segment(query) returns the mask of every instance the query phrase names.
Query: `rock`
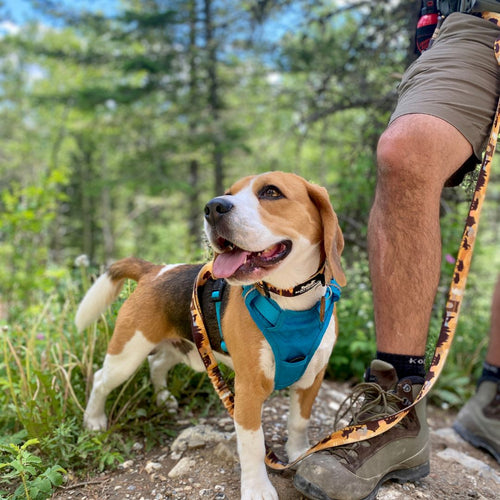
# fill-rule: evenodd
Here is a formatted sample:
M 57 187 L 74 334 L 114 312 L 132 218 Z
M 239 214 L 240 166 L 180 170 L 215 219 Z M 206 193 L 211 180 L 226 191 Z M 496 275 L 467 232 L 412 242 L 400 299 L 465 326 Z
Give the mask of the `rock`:
M 431 431 L 431 435 L 437 436 L 446 442 L 447 444 L 452 445 L 457 444 L 463 442 L 462 438 L 450 427 L 446 427 L 444 428 L 438 429 L 434 431 Z
M 190 427 L 183 430 L 173 443 L 171 447 L 173 452 L 180 452 L 189 449 L 199 448 L 211 444 L 222 442 L 231 439 L 234 433 L 227 433 L 218 431 L 208 425 L 197 425 L 199 426 Z
M 143 444 L 139 442 L 135 442 L 132 447 L 132 450 L 137 451 L 139 451 L 143 449 Z
M 234 461 L 232 462 L 237 462 L 239 459 L 237 451 L 236 442 L 233 440 L 225 442 L 220 442 L 213 448 L 213 453 L 216 457 L 220 458 L 225 462 Z
M 234 430 L 234 422 L 232 418 L 230 417 L 226 417 L 224 418 L 220 418 L 217 423 L 217 426 L 225 431 L 229 432 L 233 432 Z
M 151 474 L 156 471 L 162 468 L 162 464 L 161 464 L 157 462 L 148 461 L 145 466 L 145 471 L 149 474 Z
M 500 476 L 488 465 L 482 461 L 472 457 L 464 453 L 458 451 L 452 448 L 446 448 L 437 454 L 440 459 L 449 460 L 457 462 L 472 472 L 478 473 L 483 476 L 493 479 L 496 482 L 500 484 Z
M 185 457 L 180 459 L 178 463 L 174 466 L 168 474 L 168 477 L 172 479 L 180 477 L 188 474 L 192 474 L 196 466 L 196 461 Z

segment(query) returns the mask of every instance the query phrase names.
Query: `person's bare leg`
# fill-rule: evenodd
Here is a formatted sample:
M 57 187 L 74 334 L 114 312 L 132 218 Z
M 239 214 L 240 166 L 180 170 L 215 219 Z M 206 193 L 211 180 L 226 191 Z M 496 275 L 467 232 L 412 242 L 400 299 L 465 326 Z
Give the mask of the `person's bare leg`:
M 396 119 L 380 138 L 377 154 L 378 166 L 378 181 L 368 227 L 369 258 L 373 293 L 377 349 L 389 353 L 424 356 L 431 311 L 439 280 L 441 256 L 439 213 L 440 196 L 444 183 L 472 154 L 472 148 L 466 139 L 453 127 L 441 119 L 426 115 L 406 115 Z
M 490 339 L 486 358 L 486 362 L 495 366 L 500 366 L 500 275 L 499 275 L 493 295 L 491 307 L 491 316 Z

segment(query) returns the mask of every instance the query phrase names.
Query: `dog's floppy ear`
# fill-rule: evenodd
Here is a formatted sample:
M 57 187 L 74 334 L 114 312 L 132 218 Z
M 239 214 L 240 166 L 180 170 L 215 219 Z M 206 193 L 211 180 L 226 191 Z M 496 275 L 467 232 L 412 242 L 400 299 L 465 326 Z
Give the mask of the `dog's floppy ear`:
M 323 187 L 313 184 L 308 183 L 308 191 L 311 199 L 317 207 L 321 217 L 323 229 L 323 241 L 326 263 L 325 276 L 327 284 L 333 276 L 340 286 L 344 286 L 347 282 L 341 264 L 340 256 L 344 247 L 344 239 L 338 223 L 338 219 L 331 204 L 327 190 Z

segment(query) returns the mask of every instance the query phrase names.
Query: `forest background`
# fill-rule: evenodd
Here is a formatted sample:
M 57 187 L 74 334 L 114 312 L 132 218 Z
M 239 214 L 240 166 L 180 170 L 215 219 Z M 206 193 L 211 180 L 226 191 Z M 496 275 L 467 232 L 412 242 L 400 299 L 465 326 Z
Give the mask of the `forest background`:
M 374 330 L 366 247 L 367 220 L 376 181 L 374 150 L 395 103 L 398 79 L 415 56 L 413 40 L 420 2 L 405 0 L 379 2 L 356 0 L 133 0 L 65 2 L 26 0 L 30 5 L 28 20 L 14 21 L 9 4 L 0 2 L 0 191 L 0 466 L 8 498 L 45 498 L 61 479 L 62 467 L 82 473 L 115 465 L 126 456 L 139 435 L 152 447 L 162 439 L 158 429 L 168 433 L 170 417 L 149 403 L 152 393 L 145 367 L 111 396 L 108 411 L 113 432 L 88 436 L 80 426 L 94 371 L 101 364 L 119 303 L 98 325 L 79 335 L 72 323 L 76 306 L 93 278 L 114 260 L 131 254 L 160 263 L 197 262 L 209 257 L 202 233 L 203 205 L 241 176 L 271 170 L 292 171 L 327 187 L 346 239 L 343 261 L 348 281 L 339 304 L 340 334 L 327 375 L 338 380 L 359 380 L 374 351 Z M 430 401 L 443 406 L 460 406 L 473 390 L 487 342 L 491 293 L 500 265 L 500 173 L 495 164 L 483 215 L 472 268 L 453 351 Z M 462 187 L 444 190 L 441 204 L 443 253 L 442 276 L 430 330 L 429 354 L 434 347 L 473 184 L 470 178 Z M 219 404 L 205 376 L 178 367 L 169 378 L 170 391 L 190 409 L 207 411 Z M 6 484 L 20 484 L 17 494 Z

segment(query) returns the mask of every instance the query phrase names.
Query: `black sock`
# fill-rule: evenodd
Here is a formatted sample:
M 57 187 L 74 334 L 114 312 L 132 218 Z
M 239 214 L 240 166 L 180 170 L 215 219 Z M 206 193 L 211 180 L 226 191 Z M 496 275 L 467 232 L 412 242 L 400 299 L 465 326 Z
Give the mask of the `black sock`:
M 483 371 L 479 381 L 480 382 L 487 380 L 499 382 L 500 380 L 500 367 L 490 364 L 485 361 L 483 364 Z
M 426 373 L 425 368 L 425 356 L 415 356 L 395 354 L 377 351 L 376 358 L 391 364 L 395 369 L 399 379 L 412 376 L 425 377 Z

